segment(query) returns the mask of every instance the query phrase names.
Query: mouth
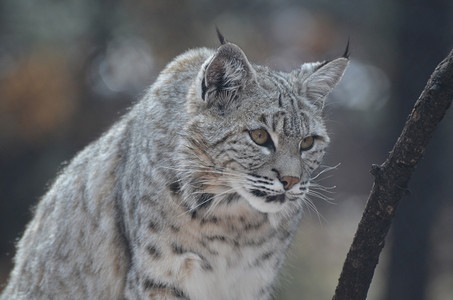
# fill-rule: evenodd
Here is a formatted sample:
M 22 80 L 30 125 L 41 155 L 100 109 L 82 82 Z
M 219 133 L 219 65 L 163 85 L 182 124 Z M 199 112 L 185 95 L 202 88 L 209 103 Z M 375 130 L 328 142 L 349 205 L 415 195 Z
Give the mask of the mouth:
M 284 203 L 286 199 L 285 194 L 285 193 L 270 195 L 267 193 L 263 191 L 254 189 L 255 190 L 251 190 L 250 193 L 257 197 L 264 198 L 265 202 L 275 202 Z
M 284 192 L 283 194 L 274 195 L 270 196 L 267 196 L 265 201 L 268 202 L 277 202 L 284 203 L 286 199 Z

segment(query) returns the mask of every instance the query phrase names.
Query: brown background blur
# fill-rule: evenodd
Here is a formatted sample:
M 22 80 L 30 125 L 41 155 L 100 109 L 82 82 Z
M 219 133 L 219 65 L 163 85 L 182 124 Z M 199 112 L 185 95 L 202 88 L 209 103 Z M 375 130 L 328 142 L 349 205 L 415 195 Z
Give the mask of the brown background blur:
M 257 1 L 111 0 L 68 0 L 64 1 L 2 0 L 0 4 L 0 290 L 4 284 L 12 265 L 14 246 L 32 215 L 31 211 L 64 164 L 87 144 L 94 140 L 138 100 L 160 71 L 174 56 L 190 48 L 203 46 L 216 47 L 215 25 L 219 27 L 227 39 L 241 46 L 251 61 L 281 70 L 290 70 L 307 61 L 330 59 L 341 55 L 350 36 L 352 61 L 341 83 L 328 100 L 327 115 L 332 142 L 324 164 L 332 166 L 342 163 L 336 170 L 327 173 L 317 182 L 327 187 L 336 186 L 333 194 L 325 193 L 333 203 L 313 198 L 320 213 L 306 212 L 280 280 L 277 299 L 331 299 L 341 268 L 371 187 L 372 179 L 368 172 L 372 163 L 382 163 L 399 134 L 408 114 L 434 68 L 448 53 L 453 46 L 453 5 L 448 0 L 414 1 L 343 0 L 339 1 Z M 369 299 L 453 299 L 453 199 L 451 185 L 453 169 L 453 114 L 450 109 L 437 131 L 410 185 L 411 195 L 405 198 L 400 206 L 369 294 Z

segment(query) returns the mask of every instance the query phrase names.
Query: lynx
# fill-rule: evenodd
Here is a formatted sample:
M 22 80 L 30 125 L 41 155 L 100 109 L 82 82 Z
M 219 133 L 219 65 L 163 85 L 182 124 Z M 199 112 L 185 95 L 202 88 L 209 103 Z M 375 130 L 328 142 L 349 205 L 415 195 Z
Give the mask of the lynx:
M 15 266 L 0 299 L 270 299 L 289 245 L 297 228 L 310 191 L 311 179 L 325 152 L 329 139 L 323 120 L 323 107 L 327 96 L 341 78 L 348 64 L 348 54 L 331 61 L 307 63 L 288 74 L 250 63 L 243 51 L 236 45 L 226 41 L 219 33 L 220 45 L 216 50 L 202 48 L 188 51 L 174 59 L 161 73 L 142 99 L 106 133 L 79 153 L 61 173 L 37 206 L 34 216 L 17 246 Z

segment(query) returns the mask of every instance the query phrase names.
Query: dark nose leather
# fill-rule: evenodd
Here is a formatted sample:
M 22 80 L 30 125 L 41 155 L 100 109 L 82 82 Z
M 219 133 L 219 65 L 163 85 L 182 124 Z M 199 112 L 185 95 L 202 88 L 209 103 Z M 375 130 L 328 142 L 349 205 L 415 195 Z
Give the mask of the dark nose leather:
M 286 190 L 290 190 L 294 185 L 298 183 L 300 179 L 298 177 L 288 176 L 283 176 L 280 180 L 283 185 L 284 189 Z

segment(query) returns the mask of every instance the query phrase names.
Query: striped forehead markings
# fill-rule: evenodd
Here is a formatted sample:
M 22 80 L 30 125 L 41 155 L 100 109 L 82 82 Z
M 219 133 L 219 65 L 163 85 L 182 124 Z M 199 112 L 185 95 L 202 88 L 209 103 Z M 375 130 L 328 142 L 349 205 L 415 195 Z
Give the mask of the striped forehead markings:
M 283 111 L 278 111 L 272 115 L 272 130 L 275 132 L 277 132 L 277 127 L 279 127 L 279 123 L 281 119 L 280 116 L 287 114 Z
M 305 106 L 302 99 L 295 94 L 294 88 L 283 74 L 277 73 L 268 74 L 268 79 L 273 83 L 278 94 L 275 99 L 276 103 L 278 106 L 278 110 L 272 114 L 268 115 L 262 114 L 258 120 L 276 133 L 279 132 L 287 136 L 301 136 L 303 133 L 308 134 L 307 130 L 311 127 L 309 123 L 310 121 L 306 109 L 309 108 Z
M 280 132 L 287 136 L 299 136 L 308 129 L 309 125 L 305 120 L 308 120 L 305 118 L 303 118 L 302 114 L 298 113 L 294 114 L 289 114 L 283 111 L 278 111 L 271 116 L 271 122 L 272 126 L 271 128 L 273 132 Z
M 273 76 L 268 76 L 275 85 L 279 91 L 278 101 L 279 107 L 279 108 L 283 108 L 284 106 L 284 102 L 282 98 L 282 94 L 286 98 L 290 100 L 290 102 L 291 106 L 296 114 L 297 110 L 302 108 L 302 100 L 297 97 L 294 93 L 293 90 L 293 86 L 288 82 L 286 78 L 281 75 L 277 73 L 274 73 Z
M 283 108 L 282 100 L 281 97 L 281 93 L 279 93 L 278 101 L 279 105 L 279 108 Z
M 270 78 L 275 85 L 279 91 L 278 100 L 278 104 L 279 108 L 291 112 L 288 114 L 281 110 L 277 112 L 272 115 L 272 129 L 275 133 L 278 130 L 283 132 L 284 135 L 289 136 L 293 136 L 300 135 L 304 128 L 301 116 L 300 115 L 302 111 L 299 104 L 297 102 L 302 101 L 296 97 L 292 91 L 292 87 L 285 78 L 277 74 L 273 74 Z M 284 105 L 284 99 L 291 104 L 289 105 Z

